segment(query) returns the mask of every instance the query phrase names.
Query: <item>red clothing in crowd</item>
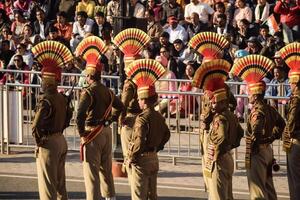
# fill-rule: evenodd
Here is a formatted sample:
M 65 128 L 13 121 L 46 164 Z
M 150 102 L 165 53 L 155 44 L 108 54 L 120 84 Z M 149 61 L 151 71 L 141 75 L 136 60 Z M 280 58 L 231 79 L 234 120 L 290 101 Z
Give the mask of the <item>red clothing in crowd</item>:
M 293 7 L 289 7 L 289 3 L 287 2 L 283 3 L 282 1 L 277 1 L 277 2 L 274 8 L 274 12 L 278 14 L 280 14 L 280 21 L 281 23 L 285 23 L 287 26 L 291 28 L 295 26 L 296 25 L 300 25 L 300 14 L 299 16 L 300 8 L 300 0 L 297 0 L 297 5 Z

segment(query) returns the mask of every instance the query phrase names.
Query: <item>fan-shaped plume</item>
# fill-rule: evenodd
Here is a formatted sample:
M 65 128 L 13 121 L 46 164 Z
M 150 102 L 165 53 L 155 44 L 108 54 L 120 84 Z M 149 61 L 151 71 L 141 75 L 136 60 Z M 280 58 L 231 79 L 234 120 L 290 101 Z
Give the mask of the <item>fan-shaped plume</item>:
M 224 87 L 224 83 L 227 78 L 228 71 L 230 70 L 231 64 L 225 60 L 220 59 L 216 59 L 211 61 L 203 63 L 197 70 L 194 75 L 192 85 L 195 87 L 201 88 L 205 90 L 214 91 L 216 90 Z
M 77 56 L 81 56 L 88 62 L 90 62 L 97 63 L 100 58 L 100 56 L 106 52 L 108 48 L 105 44 L 103 40 L 96 36 L 90 36 L 88 37 L 83 39 L 79 44 L 76 49 L 75 54 Z
M 138 55 L 145 45 L 149 42 L 151 38 L 143 31 L 139 29 L 133 28 L 129 28 L 122 31 L 115 36 L 113 41 L 115 45 L 117 45 L 119 49 L 123 52 L 126 57 L 133 57 L 137 55 Z
M 229 45 L 229 43 L 227 39 L 221 35 L 218 34 L 213 32 L 201 32 L 196 35 L 190 40 L 189 45 L 191 47 L 197 51 L 202 55 L 205 57 L 214 58 L 220 58 L 220 56 L 225 47 Z
M 231 72 L 235 75 L 240 77 L 248 83 L 253 82 L 258 82 L 262 80 L 266 75 L 274 66 L 274 65 L 273 61 L 266 57 L 259 55 L 249 55 L 247 56 L 242 58 L 235 62 L 231 70 Z
M 31 49 L 34 56 L 38 63 L 42 65 L 44 67 L 64 67 L 67 63 L 73 59 L 72 53 L 71 52 L 66 46 L 59 42 L 55 41 L 44 41 L 36 45 Z
M 287 45 L 281 49 L 280 50 L 281 56 L 289 67 L 290 69 L 291 67 L 292 71 L 300 71 L 300 43 L 298 42 L 294 42 L 292 43 Z
M 133 62 L 127 67 L 125 72 L 127 76 L 133 80 L 138 87 L 146 86 L 150 86 L 154 84 L 165 72 L 166 71 L 164 67 L 158 62 L 154 60 L 150 59 L 141 59 Z

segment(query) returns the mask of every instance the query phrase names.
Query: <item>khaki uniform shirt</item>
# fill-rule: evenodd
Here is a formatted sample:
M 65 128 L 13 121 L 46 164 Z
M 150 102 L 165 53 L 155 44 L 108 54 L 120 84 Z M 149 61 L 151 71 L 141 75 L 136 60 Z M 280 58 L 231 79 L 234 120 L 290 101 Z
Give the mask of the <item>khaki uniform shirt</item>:
M 300 140 L 300 90 L 299 90 L 295 92 L 294 92 L 290 99 L 288 111 L 287 122 L 284 133 L 285 135 L 285 137 L 292 138 Z

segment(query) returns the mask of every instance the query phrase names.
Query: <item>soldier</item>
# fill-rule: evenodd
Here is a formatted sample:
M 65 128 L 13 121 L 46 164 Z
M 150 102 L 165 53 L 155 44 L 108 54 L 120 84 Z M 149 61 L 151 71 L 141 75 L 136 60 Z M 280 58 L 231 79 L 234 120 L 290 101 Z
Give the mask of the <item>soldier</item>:
M 230 150 L 235 147 L 239 146 L 239 142 L 243 135 L 243 130 L 237 121 L 235 116 L 228 108 L 228 90 L 226 87 L 224 82 L 231 65 L 226 60 L 217 59 L 216 60 L 205 62 L 196 72 L 193 80 L 194 86 L 205 89 L 206 103 L 210 102 L 209 105 L 204 107 L 206 116 L 203 119 L 209 119 L 211 126 L 210 127 L 204 127 L 206 132 L 204 138 L 206 138 L 203 144 L 205 145 L 206 149 L 204 149 L 203 169 L 204 179 L 205 180 L 209 190 L 209 198 L 218 200 L 219 199 L 232 199 L 232 185 L 233 163 L 233 159 Z M 204 120 L 204 124 L 208 123 Z
M 282 54 L 287 57 L 283 57 L 286 63 L 290 68 L 289 76 L 289 80 L 292 92 L 289 103 L 287 119 L 287 123 L 284 131 L 283 138 L 283 147 L 287 154 L 287 166 L 288 180 L 290 195 L 291 200 L 296 200 L 300 199 L 300 166 L 299 168 L 300 159 L 299 154 L 300 156 L 300 71 L 298 62 L 294 62 L 298 57 L 298 51 L 288 51 L 291 46 L 293 49 L 295 44 L 299 50 L 299 43 L 292 43 L 280 50 Z
M 109 125 L 112 107 L 120 111 L 124 110 L 124 107 L 121 101 L 114 95 L 112 91 L 107 88 L 100 82 L 101 76 L 102 63 L 99 63 L 101 53 L 103 53 L 103 41 L 97 37 L 92 36 L 84 39 L 78 46 L 76 50 L 76 54 L 82 55 L 86 62 L 86 71 L 88 87 L 83 89 L 78 107 L 76 122 L 81 141 L 81 153 L 83 164 L 83 169 L 86 191 L 86 199 L 91 200 L 100 199 L 100 185 L 102 196 L 109 200 L 115 199 L 115 192 L 112 174 L 112 134 Z
M 250 55 L 240 59 L 234 65 L 232 69 L 232 73 L 239 76 L 247 82 L 249 98 L 249 102 L 252 106 L 250 115 L 247 122 L 246 143 L 246 152 L 245 161 L 247 172 L 248 184 L 250 192 L 250 199 L 259 199 L 276 200 L 277 198 L 274 187 L 272 175 L 273 153 L 271 145 L 274 140 L 280 138 L 286 122 L 274 108 L 264 102 L 264 97 L 266 85 L 262 80 L 265 76 L 274 66 L 273 62 L 269 59 L 263 56 L 257 55 Z
M 127 75 L 137 84 L 138 88 L 137 93 L 138 93 L 139 105 L 142 111 L 137 117 L 135 122 L 131 140 L 129 146 L 127 159 L 124 163 L 132 168 L 131 189 L 131 200 L 145 200 L 149 199 L 153 200 L 157 200 L 157 193 L 156 189 L 157 181 L 157 175 L 159 167 L 157 152 L 163 149 L 165 144 L 170 139 L 170 132 L 161 114 L 154 110 L 154 104 L 156 103 L 158 96 L 155 90 L 154 83 L 158 78 L 162 76 L 165 71 L 164 67 L 157 62 L 153 60 L 142 59 L 134 62 L 128 70 Z M 140 66 L 139 73 L 136 73 L 136 66 Z
M 36 154 L 36 159 L 39 191 L 40 199 L 46 200 L 61 199 L 67 199 L 67 195 L 65 181 L 65 162 L 67 151 L 67 143 L 62 133 L 66 126 L 67 100 L 64 95 L 57 92 L 57 86 L 61 79 L 61 67 L 72 59 L 72 54 L 65 46 L 60 43 L 52 41 L 46 41 L 35 46 L 32 51 L 42 68 L 42 89 L 44 93 L 40 98 L 38 104 L 32 127 L 34 137 L 37 145 Z M 60 49 L 64 51 L 59 51 Z

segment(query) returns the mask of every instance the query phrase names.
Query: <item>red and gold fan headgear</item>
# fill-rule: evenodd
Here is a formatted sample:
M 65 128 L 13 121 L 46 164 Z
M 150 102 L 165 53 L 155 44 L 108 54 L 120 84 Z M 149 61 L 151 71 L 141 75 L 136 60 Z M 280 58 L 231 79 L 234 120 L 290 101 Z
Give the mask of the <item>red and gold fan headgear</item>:
M 194 75 L 192 85 L 199 88 L 206 90 L 204 91 L 209 91 L 213 92 L 213 97 L 215 102 L 218 102 L 227 99 L 227 92 L 225 88 L 225 84 L 224 82 L 226 81 L 229 70 L 230 70 L 231 64 L 225 60 L 220 59 L 216 59 L 208 62 L 203 63 L 197 70 Z
M 143 31 L 139 29 L 135 28 L 129 28 L 122 31 L 115 36 L 113 41 L 116 46 L 124 53 L 124 57 L 125 67 L 127 67 L 132 61 L 137 59 L 138 58 L 140 53 L 144 47 L 151 40 L 150 36 Z
M 32 52 L 35 57 L 35 59 L 42 67 L 42 76 L 43 82 L 53 83 L 60 82 L 61 78 L 61 69 L 69 62 L 73 59 L 72 53 L 71 52 L 66 46 L 59 42 L 55 41 L 46 41 L 39 43 L 32 48 Z
M 141 59 L 139 60 L 133 61 L 125 70 L 126 75 L 137 85 L 138 89 L 138 98 L 141 99 L 148 98 L 153 96 L 156 95 L 155 87 L 154 84 L 165 72 L 166 71 L 164 67 L 158 62 L 154 60 L 150 59 Z
M 105 53 L 108 49 L 103 40 L 96 36 L 91 36 L 84 38 L 79 44 L 76 49 L 75 54 L 77 56 L 82 56 L 83 58 L 86 62 L 86 74 L 90 74 L 94 75 L 97 72 L 101 72 L 102 68 L 102 64 L 100 61 L 101 55 Z
M 266 83 L 262 80 L 267 74 L 269 72 L 273 69 L 274 65 L 273 61 L 266 57 L 259 55 L 249 55 L 240 59 L 235 63 L 234 64 L 231 70 L 231 72 L 235 75 L 240 77 L 247 82 L 248 88 L 248 93 L 251 94 L 264 94 L 266 87 Z
M 198 52 L 203 56 L 203 61 L 209 61 L 214 59 L 218 59 L 222 58 L 223 54 L 223 51 L 229 44 L 228 40 L 223 36 L 213 32 L 203 32 L 199 33 L 193 37 L 191 39 L 189 42 L 189 46 L 196 50 Z
M 281 56 L 282 60 L 283 59 L 290 69 L 289 74 L 289 82 L 292 83 L 298 83 L 300 80 L 300 43 L 298 42 L 294 42 L 292 43 L 287 45 L 280 50 Z

